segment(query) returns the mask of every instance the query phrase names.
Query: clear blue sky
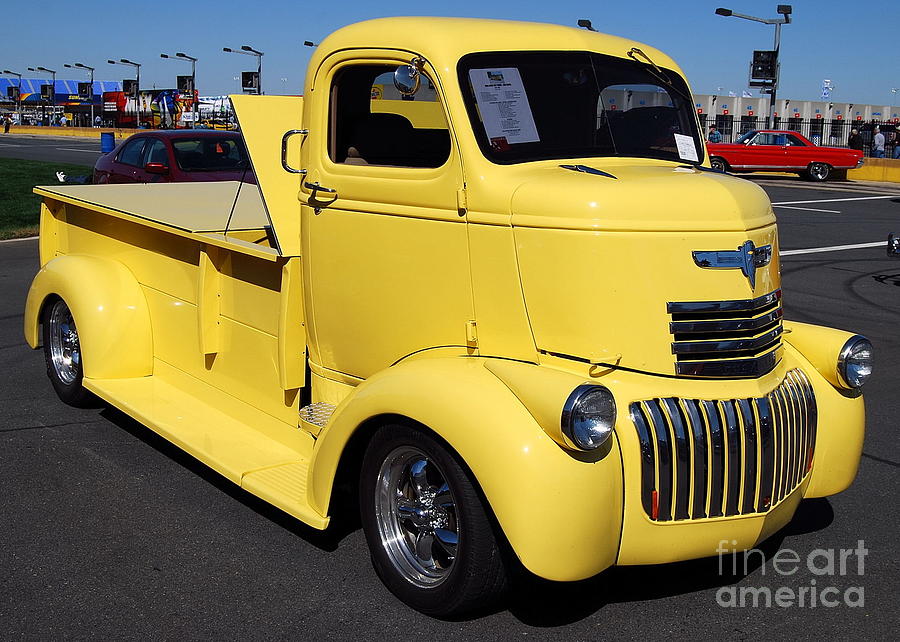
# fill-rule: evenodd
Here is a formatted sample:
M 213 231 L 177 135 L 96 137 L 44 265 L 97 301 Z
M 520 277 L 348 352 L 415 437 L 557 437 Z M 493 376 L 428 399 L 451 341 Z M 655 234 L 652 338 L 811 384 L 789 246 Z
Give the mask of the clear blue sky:
M 590 18 L 597 30 L 646 42 L 668 52 L 685 70 L 695 93 L 714 93 L 717 87 L 738 92 L 745 88 L 751 50 L 771 48 L 775 27 L 713 14 L 717 5 L 764 18 L 775 17 L 776 2 L 753 0 L 644 0 L 619 2 L 556 0 L 535 2 L 511 0 L 431 2 L 353 0 L 317 2 L 312 0 L 272 1 L 188 0 L 176 2 L 43 1 L 6 3 L 3 34 L 0 38 L 0 67 L 36 77 L 25 68 L 42 66 L 58 70 L 57 78 L 83 78 L 81 71 L 65 69 L 62 64 L 78 62 L 97 67 L 97 79 L 119 80 L 134 75 L 130 67 L 108 65 L 107 58 L 126 58 L 142 63 L 142 88 L 175 86 L 175 75 L 190 73 L 189 63 L 161 59 L 159 54 L 181 51 L 199 58 L 196 83 L 203 96 L 239 92 L 239 83 L 233 79 L 242 69 L 255 69 L 255 58 L 221 52 L 225 46 L 237 49 L 246 43 L 263 52 L 263 91 L 273 94 L 300 93 L 311 49 L 301 44 L 306 39 L 317 42 L 339 26 L 370 18 L 403 15 L 446 15 L 524 20 L 574 25 L 577 18 Z M 829 78 L 835 85 L 834 101 L 891 104 L 893 87 L 900 87 L 900 4 L 895 0 L 870 0 L 862 4 L 832 0 L 794 0 L 794 23 L 783 27 L 781 96 L 799 99 L 819 99 L 822 79 Z

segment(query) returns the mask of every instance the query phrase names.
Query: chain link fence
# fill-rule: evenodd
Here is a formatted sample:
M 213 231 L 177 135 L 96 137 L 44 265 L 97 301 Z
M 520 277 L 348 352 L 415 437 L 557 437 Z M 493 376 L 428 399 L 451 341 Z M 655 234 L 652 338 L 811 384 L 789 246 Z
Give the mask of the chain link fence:
M 881 132 L 885 137 L 885 158 L 895 158 L 895 151 L 900 150 L 900 124 L 892 121 L 855 121 L 819 118 L 815 119 L 787 118 L 775 117 L 774 129 L 790 130 L 798 132 L 817 145 L 848 148 L 851 132 L 855 128 L 860 135 L 862 147 L 865 156 L 874 156 L 873 142 L 875 126 L 880 127 Z M 745 132 L 756 129 L 766 129 L 766 116 L 741 116 L 700 114 L 702 129 L 706 133 L 711 125 L 715 125 L 721 134 L 723 143 L 732 143 Z

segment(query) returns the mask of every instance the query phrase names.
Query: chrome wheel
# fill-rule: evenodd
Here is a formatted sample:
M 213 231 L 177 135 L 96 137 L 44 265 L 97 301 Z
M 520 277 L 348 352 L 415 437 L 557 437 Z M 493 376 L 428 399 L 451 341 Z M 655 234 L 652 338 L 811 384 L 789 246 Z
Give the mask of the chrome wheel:
M 715 170 L 721 172 L 727 172 L 727 164 L 722 158 L 714 157 L 710 159 L 711 168 Z
M 808 169 L 808 174 L 811 179 L 817 181 L 822 181 L 826 180 L 830 173 L 830 167 L 824 163 L 811 163 Z
M 443 473 L 435 462 L 422 451 L 411 446 L 402 446 L 391 451 L 383 461 L 377 477 L 375 504 L 375 516 L 382 545 L 394 567 L 407 580 L 418 587 L 427 588 L 437 586 L 447 578 L 456 559 L 459 536 L 458 512 L 455 499 Z
M 70 310 L 63 300 L 57 300 L 53 305 L 49 315 L 49 343 L 51 362 L 55 372 L 61 382 L 69 386 L 75 382 L 80 372 L 81 364 L 81 350 L 76 327 Z

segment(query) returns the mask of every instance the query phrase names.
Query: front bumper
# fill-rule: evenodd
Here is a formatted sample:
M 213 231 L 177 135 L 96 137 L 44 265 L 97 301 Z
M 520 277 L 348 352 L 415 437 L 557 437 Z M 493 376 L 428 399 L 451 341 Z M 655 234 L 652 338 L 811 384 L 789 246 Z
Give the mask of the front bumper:
M 802 498 L 824 496 L 844 490 L 854 479 L 861 453 L 865 419 L 862 397 L 833 388 L 799 352 L 786 343 L 781 363 L 769 375 L 753 381 L 722 381 L 648 380 L 645 375 L 616 372 L 602 378 L 616 396 L 619 408 L 643 407 L 646 421 L 643 427 L 640 414 L 621 412 L 616 430 L 623 463 L 625 495 L 622 534 L 616 563 L 621 565 L 666 563 L 715 555 L 724 539 L 732 549 L 751 548 L 788 524 Z M 722 420 L 718 454 L 714 446 L 709 412 Z M 657 437 L 668 437 L 668 443 L 660 443 Z M 648 431 L 653 452 L 648 452 Z

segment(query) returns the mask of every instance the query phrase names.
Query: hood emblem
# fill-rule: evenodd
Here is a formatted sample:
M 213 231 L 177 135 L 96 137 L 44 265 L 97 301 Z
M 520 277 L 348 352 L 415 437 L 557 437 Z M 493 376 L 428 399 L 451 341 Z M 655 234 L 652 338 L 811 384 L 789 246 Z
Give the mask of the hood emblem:
M 740 269 L 749 282 L 751 287 L 755 287 L 756 275 L 756 269 L 767 265 L 771 262 L 772 250 L 772 245 L 756 247 L 752 241 L 748 240 L 735 250 L 715 251 L 693 251 L 692 255 L 696 265 L 703 268 L 713 268 Z

